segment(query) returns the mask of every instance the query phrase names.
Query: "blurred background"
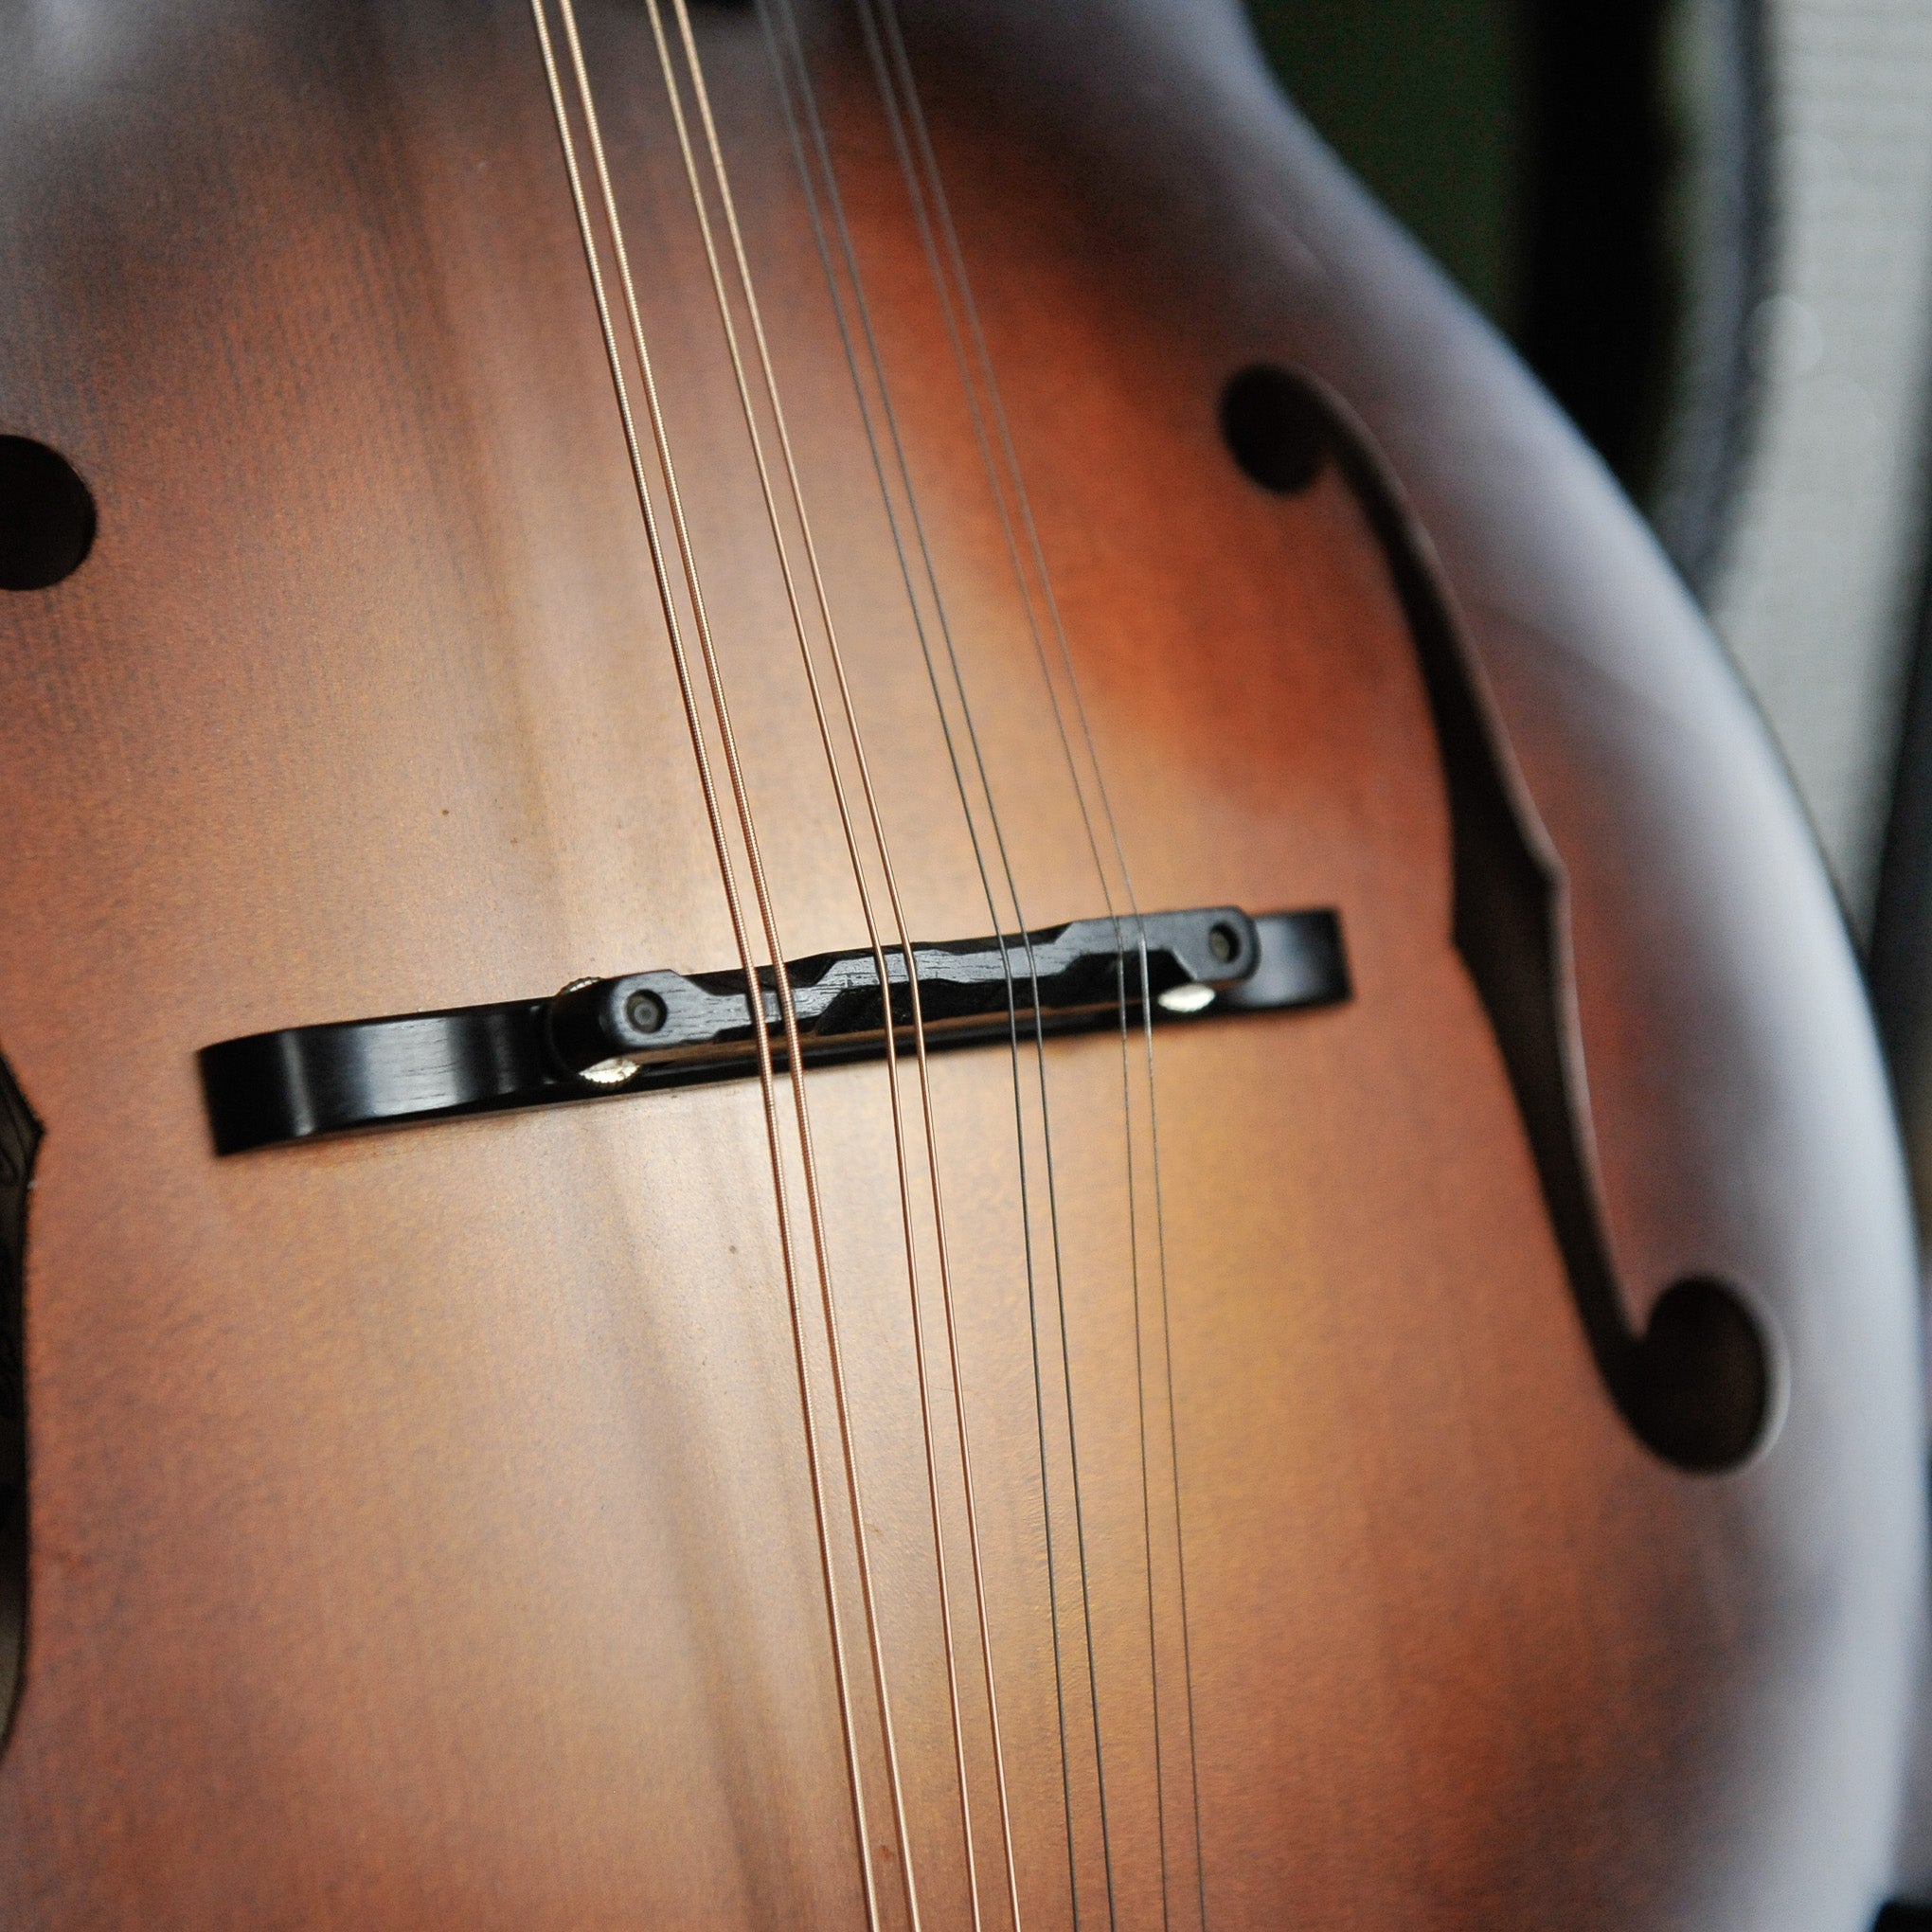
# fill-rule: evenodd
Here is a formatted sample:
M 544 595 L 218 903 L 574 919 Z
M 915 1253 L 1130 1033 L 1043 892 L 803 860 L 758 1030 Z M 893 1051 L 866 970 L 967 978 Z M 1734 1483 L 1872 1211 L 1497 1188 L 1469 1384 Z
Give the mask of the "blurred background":
M 1927 645 L 1932 524 L 1932 0 L 1249 0 L 1256 30 L 1286 90 L 1319 132 L 1515 344 L 1641 508 L 1761 705 L 1810 813 L 1870 979 L 1914 1161 L 1922 1227 L 1932 1226 L 1932 649 Z

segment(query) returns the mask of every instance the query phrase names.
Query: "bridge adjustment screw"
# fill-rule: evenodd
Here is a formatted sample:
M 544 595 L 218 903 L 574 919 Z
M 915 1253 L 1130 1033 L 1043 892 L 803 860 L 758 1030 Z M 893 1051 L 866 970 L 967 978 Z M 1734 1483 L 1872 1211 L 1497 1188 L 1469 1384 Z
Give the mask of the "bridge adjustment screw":
M 656 994 L 647 990 L 639 990 L 630 995 L 625 1005 L 625 1017 L 632 1029 L 640 1033 L 653 1033 L 663 1027 L 667 1018 L 667 1010 L 664 1001 Z

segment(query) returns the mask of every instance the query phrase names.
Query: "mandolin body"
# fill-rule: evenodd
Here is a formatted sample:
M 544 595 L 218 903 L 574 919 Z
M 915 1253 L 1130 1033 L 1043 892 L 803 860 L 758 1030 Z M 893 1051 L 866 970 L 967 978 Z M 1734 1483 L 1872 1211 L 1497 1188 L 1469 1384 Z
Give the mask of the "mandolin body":
M 1230 8 L 922 0 L 903 27 L 1090 732 L 1011 546 L 864 42 L 846 8 L 798 9 L 933 574 L 907 591 L 759 15 L 697 9 L 694 22 L 910 937 L 934 941 L 1118 910 L 1097 770 L 1142 908 L 1333 907 L 1352 997 L 1321 1011 L 1212 1018 L 1154 1035 L 1153 1085 L 1136 1033 L 936 1056 L 930 1071 L 1016 1874 L 1027 1926 L 1864 1929 L 1898 1875 L 1924 1623 L 1924 1463 L 1913 1240 L 1882 1070 L 1852 954 L 1815 850 L 1762 729 L 1693 609 L 1595 458 L 1274 95 Z M 41 1130 L 25 1207 L 26 1605 L 18 1694 L 0 1759 L 0 1923 L 9 1925 L 855 1926 L 866 1922 L 760 1086 L 735 1082 L 215 1155 L 195 1054 L 237 1036 L 554 992 L 584 976 L 736 962 L 550 108 L 526 6 L 96 0 L 0 10 L 0 430 L 59 449 L 98 506 L 87 562 L 48 590 L 0 594 L 0 1051 Z M 641 4 L 583 0 L 585 45 L 784 953 L 863 945 L 864 921 Z M 1689 1276 L 1732 1286 L 1763 1345 L 1764 1412 L 1748 1452 L 1690 1471 L 1646 1446 L 1580 1313 L 1579 1285 L 1508 1049 L 1510 1015 L 1458 946 L 1454 763 L 1412 583 L 1425 578 L 1527 850 L 1543 855 L 1574 1129 L 1626 1321 Z M 971 1924 L 886 1071 L 872 1062 L 806 1079 L 921 1923 Z M 913 1190 L 978 1889 L 990 1926 L 1010 1921 L 930 1203 Z M 884 1924 L 906 1923 L 795 1136 L 785 1141 L 814 1390 Z M 1219 416 L 1235 371 L 1306 371 L 1351 458 L 1261 489 L 1231 456 Z M 975 858 L 955 766 L 1005 850 Z

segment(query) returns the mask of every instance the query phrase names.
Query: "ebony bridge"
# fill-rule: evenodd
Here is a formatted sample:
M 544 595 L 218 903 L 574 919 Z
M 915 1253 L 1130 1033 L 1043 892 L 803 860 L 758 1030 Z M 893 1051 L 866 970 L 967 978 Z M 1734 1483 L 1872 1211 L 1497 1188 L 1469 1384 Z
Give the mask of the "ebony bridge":
M 730 970 L 687 975 L 662 970 L 572 983 L 554 996 L 258 1033 L 204 1047 L 199 1063 L 217 1153 L 226 1154 L 361 1128 L 418 1122 L 755 1076 L 758 1051 L 742 973 Z M 1338 916 L 1328 908 L 1261 916 L 1227 907 L 1078 921 L 1024 934 L 911 946 L 930 1051 L 1139 1025 L 1144 1014 L 1161 1025 L 1344 1002 L 1351 990 Z M 886 992 L 869 948 L 818 955 L 786 965 L 806 1066 L 885 1057 L 887 1002 L 895 1039 L 910 1052 L 912 1011 L 904 951 L 886 946 Z M 776 1067 L 788 1066 L 775 976 L 760 968 L 762 1015 Z

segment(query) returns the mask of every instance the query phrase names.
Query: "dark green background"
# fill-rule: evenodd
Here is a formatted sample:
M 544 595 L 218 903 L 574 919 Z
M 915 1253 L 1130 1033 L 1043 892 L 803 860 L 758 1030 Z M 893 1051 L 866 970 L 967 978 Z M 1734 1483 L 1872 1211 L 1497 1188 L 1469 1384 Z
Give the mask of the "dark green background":
M 1513 0 L 1249 0 L 1256 29 L 1288 93 L 1332 146 L 1506 331 L 1517 325 L 1522 274 L 1524 132 L 1522 25 Z
M 1720 552 L 1749 420 L 1748 316 L 1763 273 L 1768 224 L 1758 0 L 1249 0 L 1251 17 L 1286 92 L 1350 167 L 1500 327 L 1644 511 L 1693 589 L 1708 582 Z

